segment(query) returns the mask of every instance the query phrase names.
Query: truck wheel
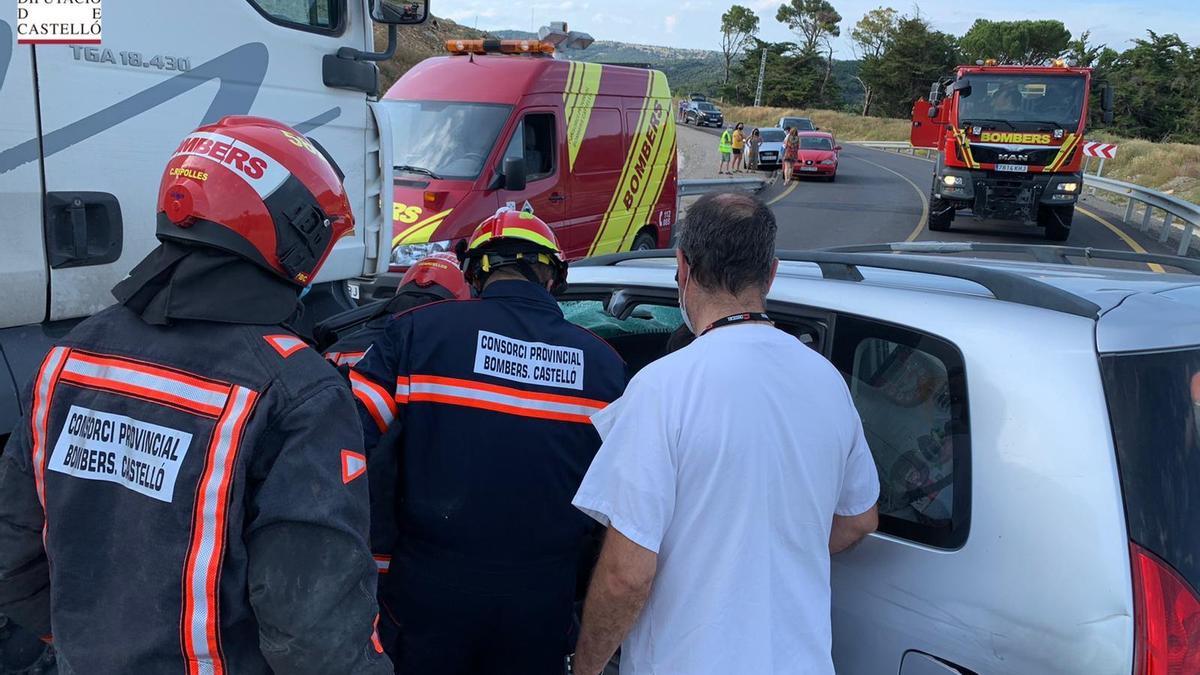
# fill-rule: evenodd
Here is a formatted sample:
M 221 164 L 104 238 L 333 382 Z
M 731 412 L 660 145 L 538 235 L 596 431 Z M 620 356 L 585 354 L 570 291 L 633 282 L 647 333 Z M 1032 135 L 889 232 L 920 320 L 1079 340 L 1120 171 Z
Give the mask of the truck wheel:
M 636 236 L 631 248 L 632 251 L 652 250 L 658 248 L 654 235 L 648 232 L 643 232 Z
M 943 200 L 930 199 L 930 210 L 928 220 L 928 229 L 932 231 L 944 232 L 950 230 L 954 214 L 953 208 Z
M 1038 225 L 1044 228 L 1046 239 L 1053 241 L 1066 241 L 1069 237 L 1074 210 L 1074 204 L 1065 206 L 1039 206 L 1037 219 Z

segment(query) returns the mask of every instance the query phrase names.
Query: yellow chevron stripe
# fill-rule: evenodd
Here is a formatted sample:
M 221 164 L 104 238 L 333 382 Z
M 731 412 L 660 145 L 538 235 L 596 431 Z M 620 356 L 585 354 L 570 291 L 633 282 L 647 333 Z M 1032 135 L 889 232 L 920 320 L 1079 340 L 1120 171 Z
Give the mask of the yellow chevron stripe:
M 637 229 L 650 222 L 653 210 L 664 188 L 666 176 L 670 169 L 676 148 L 676 129 L 673 115 L 669 113 L 668 105 L 666 120 L 659 133 L 650 162 L 651 170 L 645 178 L 645 189 L 641 190 L 637 208 L 632 219 L 628 222 L 617 250 L 625 250 L 632 245 L 631 240 Z M 669 100 L 670 94 L 665 75 L 657 72 L 652 75 L 655 79 L 651 96 L 657 101 Z
M 636 132 L 633 137 L 621 175 L 604 218 L 589 250 L 589 255 L 619 251 L 632 228 L 647 224 L 640 219 L 647 219 L 654 202 L 645 201 L 652 194 L 661 194 L 662 186 L 670 166 L 667 162 L 673 155 L 675 126 L 670 109 L 670 95 L 665 76 L 660 72 L 651 71 L 647 80 L 647 90 Z
M 568 64 L 568 69 L 567 82 L 563 94 L 564 107 L 568 107 L 571 95 L 574 90 L 573 84 L 574 82 L 574 75 L 577 62 L 571 61 Z
M 413 236 L 420 230 L 425 228 L 431 224 L 439 224 L 447 216 L 451 213 L 453 209 L 448 209 L 416 223 L 395 234 L 392 241 L 392 247 L 403 243 L 423 243 L 429 240 L 417 241 L 412 241 Z
M 430 222 L 421 228 L 412 232 L 398 242 L 394 241 L 393 246 L 400 245 L 417 244 L 429 242 L 433 234 L 444 220 L 438 220 Z
M 603 68 L 600 64 L 578 63 L 576 70 L 579 74 L 572 86 L 572 96 L 565 109 L 567 118 L 566 130 L 569 158 L 569 169 L 573 170 L 580 148 L 586 135 L 586 131 L 600 86 L 601 75 Z
M 1053 172 L 1058 170 L 1070 155 L 1075 145 L 1077 144 L 1081 137 L 1073 133 L 1068 134 L 1061 147 L 1059 152 L 1052 161 L 1044 170 L 1044 172 Z
M 952 131 L 958 143 L 964 158 L 969 168 L 976 169 L 980 168 L 980 164 L 974 160 L 972 152 L 970 148 L 970 142 L 965 130 L 952 127 Z

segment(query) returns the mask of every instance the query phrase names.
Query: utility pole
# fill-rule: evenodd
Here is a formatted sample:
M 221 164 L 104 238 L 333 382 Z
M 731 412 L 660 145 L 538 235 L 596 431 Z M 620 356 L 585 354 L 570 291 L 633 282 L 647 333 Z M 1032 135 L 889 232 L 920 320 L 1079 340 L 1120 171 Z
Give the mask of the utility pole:
M 756 91 L 754 102 L 754 107 L 759 107 L 761 104 L 764 77 L 767 54 L 767 49 L 765 46 L 762 51 L 762 56 L 760 62 L 760 66 Z

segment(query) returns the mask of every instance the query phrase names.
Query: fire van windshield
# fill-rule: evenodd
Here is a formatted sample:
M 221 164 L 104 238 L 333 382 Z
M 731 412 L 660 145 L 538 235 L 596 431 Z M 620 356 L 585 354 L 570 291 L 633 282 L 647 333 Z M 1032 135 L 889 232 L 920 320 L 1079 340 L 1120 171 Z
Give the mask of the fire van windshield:
M 1059 129 L 1070 132 L 1078 129 L 1083 108 L 1084 80 L 1082 76 L 1069 75 L 1043 76 L 973 73 L 968 76 L 971 84 L 971 94 L 959 98 L 959 124 L 964 127 L 977 126 L 988 129 L 1027 131 L 1041 130 L 1052 131 Z
M 512 109 L 510 105 L 437 101 L 384 100 L 383 104 L 389 112 L 392 129 L 394 164 L 399 173 L 407 172 L 450 180 L 472 180 L 478 177 Z

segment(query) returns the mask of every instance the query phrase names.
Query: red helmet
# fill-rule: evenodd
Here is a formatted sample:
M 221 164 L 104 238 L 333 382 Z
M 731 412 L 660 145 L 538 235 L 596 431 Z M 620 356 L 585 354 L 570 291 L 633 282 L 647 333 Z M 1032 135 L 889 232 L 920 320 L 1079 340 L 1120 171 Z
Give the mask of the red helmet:
M 481 280 L 495 268 L 504 265 L 539 263 L 548 265 L 555 270 L 555 285 L 560 286 L 566 282 L 567 266 L 553 230 L 543 221 L 529 212 L 510 209 L 502 209 L 494 215 L 484 220 L 474 231 L 463 254 L 463 268 L 466 279 L 473 284 Z
M 248 259 L 298 286 L 307 285 L 320 269 L 338 239 L 353 232 L 354 223 L 349 201 L 342 183 L 343 174 L 321 146 L 284 124 L 258 116 L 227 116 L 215 124 L 200 127 L 185 138 L 167 163 L 159 190 L 157 236 L 163 240 L 173 239 L 219 248 Z
M 454 254 L 446 252 L 436 252 L 418 261 L 410 267 L 401 280 L 397 293 L 402 293 L 408 290 L 433 294 L 448 299 L 469 299 L 470 290 L 459 267 L 459 260 Z

